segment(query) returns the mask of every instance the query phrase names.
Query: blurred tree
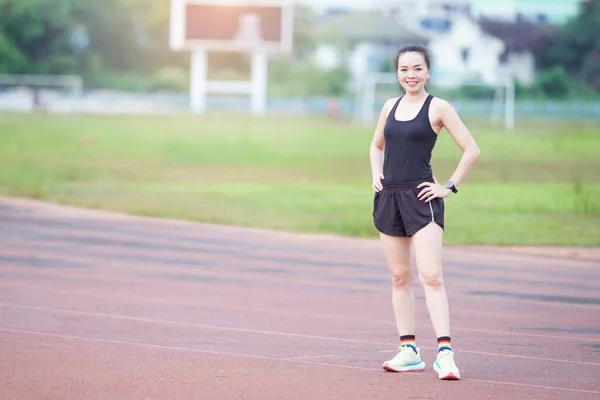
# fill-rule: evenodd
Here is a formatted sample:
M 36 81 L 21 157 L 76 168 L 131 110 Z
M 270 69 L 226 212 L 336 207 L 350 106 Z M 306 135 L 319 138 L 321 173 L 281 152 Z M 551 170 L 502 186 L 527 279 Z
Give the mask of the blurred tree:
M 294 49 L 294 54 L 298 57 L 303 58 L 312 54 L 316 46 L 316 40 L 313 28 L 313 13 L 308 7 L 297 5 L 294 9 L 293 43 Z
M 539 69 L 546 69 L 561 65 L 571 77 L 575 77 L 594 87 L 596 90 L 600 90 L 600 36 L 598 32 L 600 25 L 600 0 L 582 0 L 578 14 L 561 28 L 557 34 L 550 38 L 537 54 L 537 61 Z
M 78 73 L 92 81 L 100 79 L 107 74 L 122 73 L 134 73 L 144 76 L 154 73 L 160 73 L 161 68 L 186 66 L 186 55 L 172 52 L 168 47 L 169 29 L 169 2 L 158 0 L 0 0 L 0 73 L 27 74 L 53 74 Z
M 294 52 L 290 55 L 278 55 L 272 58 L 269 69 L 270 73 L 269 77 L 271 93 L 277 95 L 295 95 L 299 96 L 318 95 L 337 97 L 346 93 L 350 74 L 346 62 L 342 61 L 340 65 L 330 69 L 323 69 L 318 67 L 313 57 L 314 52 L 318 42 L 333 44 L 339 50 L 341 59 L 345 61 L 348 45 L 347 40 L 327 33 L 316 32 L 314 28 L 314 15 L 308 7 L 296 6 L 294 24 Z
M 347 91 L 347 87 L 350 77 L 350 73 L 348 69 L 343 65 L 334 69 L 322 72 L 323 83 L 317 87 L 321 88 L 323 94 L 336 97 L 344 95 Z M 316 87 L 315 91 L 319 91 Z
M 81 9 L 81 1 L 73 0 L 48 0 L 41 2 L 37 0 L 0 0 L 0 73 L 25 74 L 29 73 L 40 74 L 53 74 L 73 71 L 77 69 L 77 60 L 75 56 L 77 48 L 77 43 L 73 41 L 76 37 L 73 23 L 74 17 Z
M 162 0 L 0 0 L 0 73 L 27 74 L 61 74 L 72 73 L 82 75 L 87 85 L 140 90 L 156 88 L 185 88 L 188 82 L 189 54 L 185 52 L 172 52 L 169 46 L 170 1 Z M 297 69 L 295 64 L 310 63 L 309 59 L 315 47 L 316 42 L 312 28 L 314 16 L 309 8 L 297 6 L 295 10 L 294 35 L 294 53 L 290 56 L 282 55 L 275 57 L 273 69 L 294 70 L 293 76 L 297 76 L 301 80 L 310 80 L 314 70 L 309 64 Z M 237 54 L 216 54 L 211 54 L 211 74 L 216 68 L 219 75 L 247 77 L 248 58 Z M 332 83 L 334 93 L 338 84 L 335 76 Z
M 124 13 L 131 24 L 128 29 L 131 35 L 130 40 L 130 45 L 135 46 L 141 49 L 141 57 L 145 67 L 150 68 L 171 66 L 178 67 L 187 67 L 187 56 L 183 53 L 174 53 L 169 47 L 170 21 L 170 1 L 160 0 L 117 0 L 116 7 Z
M 539 72 L 534 85 L 534 89 L 545 96 L 553 98 L 563 98 L 569 96 L 572 86 L 569 77 L 562 66 L 555 66 Z
M 106 0 L 102 1 L 84 0 L 87 5 L 86 12 L 80 15 L 79 22 L 85 26 L 90 35 L 91 41 L 87 54 L 88 58 L 99 59 L 105 69 L 112 72 L 137 72 L 143 74 L 147 74 L 167 65 L 176 65 L 183 66 L 185 58 L 182 54 L 173 53 L 168 47 L 169 31 L 169 3 L 162 0 Z

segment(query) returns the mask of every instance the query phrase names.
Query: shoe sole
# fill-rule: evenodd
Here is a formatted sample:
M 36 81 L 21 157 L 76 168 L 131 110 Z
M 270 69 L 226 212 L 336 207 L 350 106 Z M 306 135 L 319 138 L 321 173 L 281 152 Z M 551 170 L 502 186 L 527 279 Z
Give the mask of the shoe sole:
M 392 367 L 391 367 L 387 362 L 383 364 L 383 369 L 389 372 L 415 372 L 422 371 L 424 370 L 426 366 L 424 362 L 423 362 L 400 369 L 396 369 Z
M 451 372 L 445 375 L 441 375 L 440 372 L 440 370 L 434 362 L 434 369 L 438 374 L 438 379 L 441 380 L 461 380 L 460 375 L 457 375 Z

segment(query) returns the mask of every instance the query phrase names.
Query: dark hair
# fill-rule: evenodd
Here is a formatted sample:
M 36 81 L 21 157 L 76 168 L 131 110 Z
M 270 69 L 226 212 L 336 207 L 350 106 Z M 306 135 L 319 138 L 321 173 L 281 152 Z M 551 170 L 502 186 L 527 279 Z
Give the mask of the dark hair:
M 428 69 L 430 70 L 430 55 L 428 51 L 424 46 L 418 45 L 405 45 L 400 47 L 396 55 L 394 64 L 396 72 L 398 70 L 399 58 L 402 54 L 410 52 L 416 52 L 422 54 L 425 60 Z

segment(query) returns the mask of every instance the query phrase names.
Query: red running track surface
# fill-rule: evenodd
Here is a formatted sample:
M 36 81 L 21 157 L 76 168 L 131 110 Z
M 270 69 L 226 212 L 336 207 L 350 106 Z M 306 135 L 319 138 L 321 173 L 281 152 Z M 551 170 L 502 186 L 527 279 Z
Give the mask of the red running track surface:
M 454 248 L 444 249 L 445 278 L 451 305 L 453 345 L 463 381 L 438 381 L 432 369 L 436 345 L 420 286 L 415 282 L 417 297 L 417 341 L 428 368 L 420 373 L 396 374 L 383 371 L 382 362 L 393 356 L 398 344 L 390 301 L 390 283 L 379 241 L 293 234 L 135 217 L 58 206 L 23 200 L 0 199 L 0 399 L 522 399 L 600 399 L 600 266 L 599 262 Z

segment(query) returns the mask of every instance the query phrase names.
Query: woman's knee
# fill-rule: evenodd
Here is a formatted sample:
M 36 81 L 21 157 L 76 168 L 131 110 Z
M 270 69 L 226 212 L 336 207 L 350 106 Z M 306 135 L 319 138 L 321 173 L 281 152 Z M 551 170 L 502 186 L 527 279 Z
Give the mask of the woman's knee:
M 397 268 L 391 268 L 391 275 L 392 283 L 394 288 L 403 288 L 412 284 L 412 275 L 411 271 L 409 267 L 401 267 Z
M 441 272 L 436 272 L 432 273 L 420 273 L 419 276 L 420 281 L 425 288 L 434 288 L 434 289 L 443 287 L 444 283 L 443 281 L 443 277 Z

